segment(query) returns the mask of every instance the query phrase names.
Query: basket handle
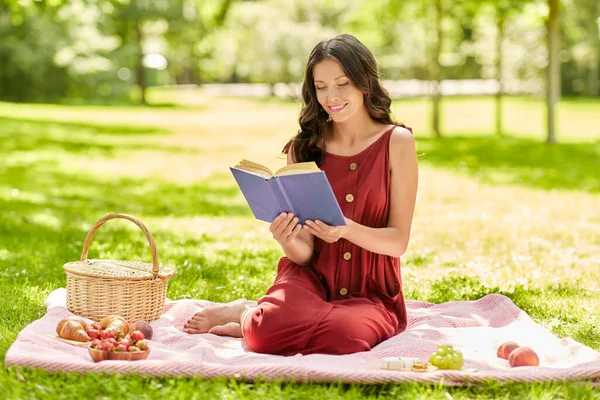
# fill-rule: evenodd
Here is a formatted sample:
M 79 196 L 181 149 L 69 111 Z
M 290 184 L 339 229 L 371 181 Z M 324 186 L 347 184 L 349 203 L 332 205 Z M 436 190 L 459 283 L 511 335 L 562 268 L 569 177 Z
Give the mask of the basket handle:
M 84 243 L 83 250 L 81 256 L 80 261 L 85 261 L 88 255 L 88 251 L 92 241 L 96 233 L 100 227 L 109 220 L 119 218 L 126 219 L 136 224 L 144 233 L 150 245 L 152 256 L 152 272 L 155 278 L 158 276 L 159 268 L 156 244 L 151 234 L 143 223 L 139 220 L 127 214 L 111 213 L 98 220 L 88 233 Z

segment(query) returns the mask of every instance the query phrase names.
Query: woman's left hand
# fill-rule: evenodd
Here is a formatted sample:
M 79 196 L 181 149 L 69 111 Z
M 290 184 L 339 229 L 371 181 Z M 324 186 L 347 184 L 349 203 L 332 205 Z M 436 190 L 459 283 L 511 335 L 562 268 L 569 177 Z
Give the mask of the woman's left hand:
M 330 226 L 319 220 L 312 221 L 310 220 L 306 220 L 304 226 L 310 233 L 318 237 L 324 241 L 328 243 L 333 243 L 344 237 L 347 233 L 349 229 L 349 225 L 352 221 L 347 218 L 345 218 L 347 224 L 344 226 Z

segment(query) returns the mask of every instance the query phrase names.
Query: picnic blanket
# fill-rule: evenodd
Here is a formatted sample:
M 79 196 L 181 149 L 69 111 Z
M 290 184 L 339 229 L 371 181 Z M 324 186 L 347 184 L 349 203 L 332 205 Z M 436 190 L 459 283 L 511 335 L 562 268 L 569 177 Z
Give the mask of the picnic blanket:
M 47 314 L 24 328 L 6 354 L 5 365 L 42 368 L 49 371 L 74 371 L 82 373 L 132 373 L 149 376 L 196 376 L 206 378 L 223 377 L 247 380 L 263 379 L 303 382 L 377 383 L 414 381 L 452 385 L 489 380 L 527 382 L 538 381 L 600 379 L 600 353 L 569 338 L 560 339 L 535 322 L 508 298 L 502 295 L 492 294 L 475 301 L 460 301 L 435 304 L 418 301 L 407 301 L 409 323 L 406 331 L 378 345 L 370 351 L 341 356 L 325 355 L 299 355 L 287 357 L 253 353 L 247 346 L 244 340 L 207 334 L 190 335 L 183 332 L 183 324 L 200 309 L 215 306 L 213 302 L 198 300 L 166 301 L 164 316 L 152 323 L 154 337 L 149 343 L 151 350 L 148 359 L 141 361 L 105 361 L 93 363 L 86 348 L 76 347 L 51 338 L 59 321 L 72 314 L 66 309 L 66 289 L 57 289 L 51 293 L 46 301 Z M 455 345 L 464 353 L 466 371 L 448 371 L 420 372 L 385 370 L 380 368 L 382 359 L 393 356 L 416 357 L 426 361 L 441 343 Z M 510 367 L 507 361 L 496 357 L 496 350 L 500 344 L 512 340 L 534 349 L 540 357 L 540 367 Z

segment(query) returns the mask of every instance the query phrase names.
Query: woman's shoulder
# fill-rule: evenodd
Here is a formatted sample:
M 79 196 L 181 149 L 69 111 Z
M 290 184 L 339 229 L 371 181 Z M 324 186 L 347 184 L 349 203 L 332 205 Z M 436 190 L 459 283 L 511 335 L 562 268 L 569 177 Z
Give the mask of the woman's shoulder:
M 415 144 L 414 137 L 410 129 L 403 125 L 396 125 L 391 134 L 390 139 L 390 150 L 397 152 L 401 152 L 407 150 L 411 150 L 411 151 L 415 148 Z

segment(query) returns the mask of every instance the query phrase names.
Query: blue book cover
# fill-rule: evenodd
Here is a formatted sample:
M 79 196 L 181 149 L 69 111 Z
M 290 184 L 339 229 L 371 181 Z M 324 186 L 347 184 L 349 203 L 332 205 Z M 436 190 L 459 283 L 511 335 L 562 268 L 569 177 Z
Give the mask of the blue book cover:
M 320 220 L 331 226 L 341 226 L 346 224 L 343 214 L 325 174 L 314 163 L 308 163 L 292 164 L 279 170 L 274 175 L 265 167 L 245 160 L 234 167 L 229 167 L 253 213 L 256 218 L 271 223 L 281 212 L 291 212 L 298 217 L 300 225 L 307 220 Z M 308 168 L 304 164 L 314 164 Z

